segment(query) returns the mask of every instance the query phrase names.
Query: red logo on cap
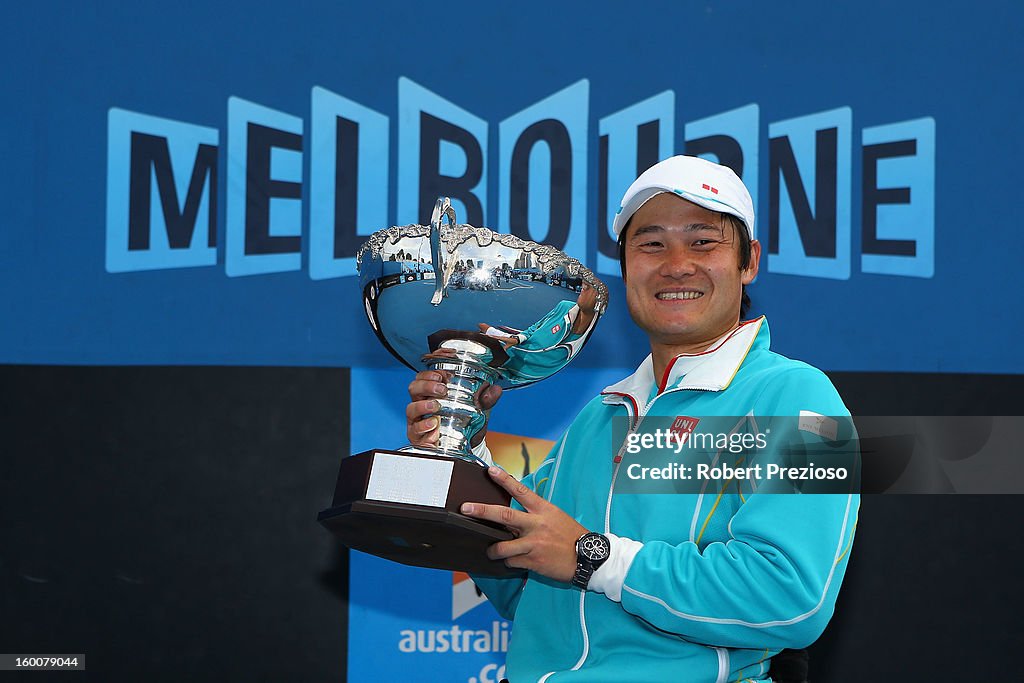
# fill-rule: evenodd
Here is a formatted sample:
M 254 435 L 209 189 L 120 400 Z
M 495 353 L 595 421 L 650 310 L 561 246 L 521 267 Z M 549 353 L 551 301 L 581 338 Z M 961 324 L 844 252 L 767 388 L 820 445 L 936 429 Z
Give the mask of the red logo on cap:
M 712 193 L 717 194 L 719 192 L 717 188 L 712 187 L 707 184 L 702 184 L 702 188 L 706 190 L 710 190 Z

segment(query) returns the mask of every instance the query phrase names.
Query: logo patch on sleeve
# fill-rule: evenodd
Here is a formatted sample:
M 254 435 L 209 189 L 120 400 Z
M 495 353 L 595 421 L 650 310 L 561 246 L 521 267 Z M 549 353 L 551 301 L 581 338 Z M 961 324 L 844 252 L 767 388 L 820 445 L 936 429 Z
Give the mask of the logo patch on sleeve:
M 828 417 L 812 411 L 801 410 L 799 414 L 798 425 L 798 430 L 809 432 L 817 435 L 823 438 L 833 441 L 837 440 L 838 422 L 834 418 Z

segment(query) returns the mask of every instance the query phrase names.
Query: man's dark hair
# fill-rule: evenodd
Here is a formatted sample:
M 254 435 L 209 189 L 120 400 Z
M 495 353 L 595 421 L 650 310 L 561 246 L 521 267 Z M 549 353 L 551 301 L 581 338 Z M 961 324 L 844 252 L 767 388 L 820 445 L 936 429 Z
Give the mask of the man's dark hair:
M 723 231 L 726 225 L 731 225 L 734 233 L 739 241 L 739 269 L 744 270 L 750 266 L 751 252 L 751 240 L 747 229 L 742 220 L 730 214 L 722 213 L 723 219 Z M 625 237 L 632 221 L 632 217 L 621 230 L 618 240 L 618 252 L 621 274 L 624 282 L 626 278 L 625 251 Z M 742 293 L 740 315 L 741 319 L 745 317 L 751 305 L 751 301 L 746 291 L 746 285 L 742 285 Z

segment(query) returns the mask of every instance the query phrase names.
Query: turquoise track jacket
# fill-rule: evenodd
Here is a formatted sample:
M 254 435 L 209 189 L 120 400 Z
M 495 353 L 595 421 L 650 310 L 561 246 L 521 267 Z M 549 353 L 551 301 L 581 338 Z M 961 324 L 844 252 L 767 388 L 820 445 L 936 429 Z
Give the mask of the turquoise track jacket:
M 750 433 L 764 429 L 776 416 L 802 416 L 792 433 L 812 454 L 841 438 L 835 418 L 850 415 L 830 381 L 820 370 L 769 351 L 768 323 L 762 318 L 746 322 L 705 353 L 679 356 L 656 381 L 650 356 L 631 377 L 609 387 L 583 409 L 538 469 L 523 482 L 588 528 L 607 534 L 612 543 L 612 557 L 595 573 L 587 591 L 531 573 L 526 579 L 473 577 L 502 615 L 514 621 L 506 672 L 511 683 L 574 681 L 600 683 L 765 681 L 770 658 L 781 649 L 805 647 L 819 637 L 830 618 L 852 546 L 859 502 L 852 483 L 845 493 L 781 494 L 743 482 L 711 482 L 696 491 L 680 493 L 624 493 L 628 470 L 638 457 L 622 445 L 623 428 L 641 433 L 650 423 L 696 425 L 695 436 L 706 416 L 743 416 L 738 428 Z M 761 460 L 768 463 L 778 456 L 770 439 Z M 718 463 L 736 465 L 733 452 L 720 452 Z M 618 442 L 613 443 L 614 418 L 619 418 Z

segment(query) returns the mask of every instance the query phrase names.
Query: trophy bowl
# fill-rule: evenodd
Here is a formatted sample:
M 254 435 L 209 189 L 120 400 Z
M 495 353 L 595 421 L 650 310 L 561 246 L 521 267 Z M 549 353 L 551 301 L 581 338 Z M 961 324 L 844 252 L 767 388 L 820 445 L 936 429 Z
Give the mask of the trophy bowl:
M 359 251 L 357 259 L 365 311 L 374 333 L 390 354 L 415 371 L 434 368 L 446 376 L 447 396 L 439 400 L 440 435 L 436 448 L 377 449 L 343 458 L 331 508 L 320 513 L 319 519 L 345 545 L 406 564 L 495 575 L 512 573 L 503 563 L 486 559 L 485 550 L 491 543 L 512 537 L 505 528 L 461 515 L 458 510 L 465 501 L 509 505 L 509 495 L 486 476 L 486 464 L 473 450 L 487 421 L 477 398 L 489 384 L 515 390 L 545 379 L 567 365 L 587 343 L 608 303 L 608 289 L 591 271 L 556 248 L 457 222 L 450 200 L 443 196 L 436 203 L 430 225 L 395 226 L 373 233 Z

